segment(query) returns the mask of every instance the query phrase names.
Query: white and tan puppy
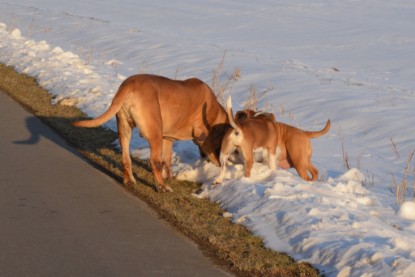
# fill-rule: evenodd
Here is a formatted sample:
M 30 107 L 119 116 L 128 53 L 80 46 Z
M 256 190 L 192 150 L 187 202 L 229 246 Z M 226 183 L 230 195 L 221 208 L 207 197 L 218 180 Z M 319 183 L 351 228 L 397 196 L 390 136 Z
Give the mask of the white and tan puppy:
M 277 148 L 279 149 L 278 164 L 282 169 L 295 168 L 299 176 L 308 181 L 316 181 L 318 178 L 318 169 L 311 163 L 312 151 L 312 145 L 310 139 L 319 137 L 325 134 L 329 131 L 331 125 L 330 118 L 323 129 L 319 131 L 305 131 L 295 127 L 282 123 L 276 122 L 276 125 L 278 137 L 278 141 Z M 310 179 L 308 172 L 312 175 Z
M 141 135 L 150 143 L 150 164 L 157 183 L 157 191 L 173 191 L 170 187 L 165 184 L 162 174 L 163 166 L 169 178 L 171 174 L 170 170 L 172 153 L 172 145 L 175 140 L 192 140 L 197 143 L 204 154 L 213 162 L 219 165 L 218 155 L 214 152 L 219 149 L 222 137 L 219 132 L 228 125 L 227 115 L 224 109 L 218 102 L 210 87 L 199 79 L 194 78 L 182 81 L 173 80 L 160 76 L 144 74 L 129 77 L 121 84 L 108 110 L 96 119 L 74 122 L 73 125 L 79 127 L 96 127 L 103 124 L 116 114 L 119 139 L 122 150 L 122 160 L 124 172 L 124 183 L 130 185 L 136 183 L 132 170 L 132 166 L 129 151 L 129 145 L 133 128 L 138 127 Z
M 311 162 L 312 150 L 312 145 L 310 139 L 319 137 L 325 134 L 329 131 L 331 124 L 330 120 L 328 120 L 325 127 L 319 131 L 304 131 L 298 128 L 279 122 L 275 122 L 276 129 L 277 149 L 277 156 L 278 166 L 284 169 L 295 168 L 300 177 L 308 181 L 316 181 L 318 178 L 318 171 Z M 258 117 L 261 113 L 256 113 L 251 110 L 238 111 L 238 118 L 254 118 L 254 116 Z M 310 179 L 308 172 L 312 175 Z
M 226 109 L 231 127 L 225 134 L 222 143 L 220 154 L 221 172 L 214 182 L 216 184 L 221 183 L 226 173 L 227 161 L 230 155 L 236 150 L 242 155 L 245 165 L 245 176 L 250 178 L 251 171 L 254 161 L 254 150 L 260 148 L 265 148 L 268 152 L 268 163 L 270 168 L 274 170 L 276 169 L 276 156 L 277 136 L 275 124 L 275 115 L 261 112 L 260 116 L 247 117 L 242 119 L 235 120 L 232 111 L 231 97 L 228 97 Z

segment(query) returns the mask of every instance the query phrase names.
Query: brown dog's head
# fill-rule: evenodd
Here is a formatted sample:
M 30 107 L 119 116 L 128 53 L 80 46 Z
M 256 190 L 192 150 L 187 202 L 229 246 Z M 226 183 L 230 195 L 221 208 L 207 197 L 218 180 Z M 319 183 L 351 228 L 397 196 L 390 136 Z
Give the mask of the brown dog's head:
M 193 141 L 199 148 L 199 152 L 202 158 L 207 157 L 210 161 L 219 166 L 220 166 L 219 158 L 222 141 L 225 134 L 230 127 L 229 123 L 222 123 L 211 127 L 208 135 L 203 141 L 199 141 L 195 139 Z

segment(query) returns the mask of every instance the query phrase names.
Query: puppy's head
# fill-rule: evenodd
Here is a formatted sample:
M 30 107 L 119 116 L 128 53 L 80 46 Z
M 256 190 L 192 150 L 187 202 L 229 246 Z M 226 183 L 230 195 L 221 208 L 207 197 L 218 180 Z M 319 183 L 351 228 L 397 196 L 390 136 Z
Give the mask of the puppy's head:
M 236 121 L 239 122 L 246 119 L 265 119 L 269 120 L 276 121 L 276 118 L 274 114 L 272 113 L 265 112 L 261 111 L 256 112 L 252 110 L 248 109 L 244 109 L 246 110 L 239 111 L 236 113 L 235 118 Z
M 254 118 L 255 114 L 255 111 L 247 109 L 244 110 L 240 111 L 238 111 L 235 115 L 235 121 L 239 122 L 246 119 L 250 119 Z

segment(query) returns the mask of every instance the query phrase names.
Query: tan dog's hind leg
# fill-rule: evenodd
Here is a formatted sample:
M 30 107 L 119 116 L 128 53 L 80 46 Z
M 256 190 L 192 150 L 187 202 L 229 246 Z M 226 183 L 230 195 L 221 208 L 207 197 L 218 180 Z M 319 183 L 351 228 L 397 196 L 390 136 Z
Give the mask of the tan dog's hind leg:
M 140 122 L 140 118 L 136 116 L 133 120 L 140 123 L 136 125 L 138 125 L 143 136 L 150 144 L 150 164 L 157 183 L 156 186 L 157 191 L 162 192 L 171 192 L 173 191 L 170 187 L 165 184 L 162 174 L 163 165 L 162 154 L 163 144 L 162 121 L 160 113 L 158 110 L 152 110 L 151 113 L 147 114 L 149 121 L 145 122 Z
M 300 177 L 307 181 L 309 181 L 312 179 L 308 176 L 307 172 L 307 168 L 308 168 L 306 163 L 302 163 L 300 164 L 295 164 L 294 166 L 297 172 Z
M 315 168 L 311 162 L 312 161 L 309 161 L 308 166 L 308 170 L 311 174 L 312 176 L 311 181 L 317 181 L 319 172 L 317 168 Z
M 314 167 L 311 161 L 312 151 L 312 145 L 310 142 L 309 146 L 308 157 L 308 164 L 307 168 L 311 175 L 312 176 L 310 180 L 313 181 L 317 181 L 318 177 L 318 173 L 319 173 L 318 169 Z
M 123 114 L 117 114 L 117 125 L 120 144 L 122 151 L 123 176 L 123 182 L 127 187 L 137 183 L 132 173 L 132 164 L 130 155 L 129 151 L 129 147 L 132 133 L 132 127 L 128 123 Z
M 317 181 L 318 177 L 318 171 L 312 164 L 310 160 L 305 161 L 307 162 L 295 163 L 294 162 L 294 166 L 297 172 L 300 177 L 307 181 Z M 312 177 L 310 178 L 308 174 L 307 170 L 311 173 Z
M 292 165 L 295 169 L 300 177 L 307 181 L 311 180 L 310 179 L 307 172 L 308 166 L 308 162 L 307 153 L 301 152 L 303 151 L 297 151 L 300 149 L 293 148 L 291 145 L 288 151 L 291 154 L 290 157 L 292 161 Z
M 245 145 L 242 149 L 241 153 L 244 159 L 245 169 L 245 177 L 250 177 L 252 168 L 254 161 L 253 151 L 253 147 L 245 147 Z

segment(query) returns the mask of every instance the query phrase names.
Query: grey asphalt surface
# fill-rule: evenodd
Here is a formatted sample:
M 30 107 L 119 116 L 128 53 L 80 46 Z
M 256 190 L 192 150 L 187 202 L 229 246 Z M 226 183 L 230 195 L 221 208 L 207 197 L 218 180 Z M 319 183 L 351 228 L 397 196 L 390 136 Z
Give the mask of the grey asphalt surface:
M 89 164 L 81 158 L 57 135 L 38 119 L 26 111 L 0 90 L 0 276 L 171 276 L 229 276 L 229 274 L 215 266 L 209 259 L 205 257 L 195 244 L 175 231 L 171 226 L 159 219 L 155 213 L 143 202 L 131 195 L 112 179 Z

